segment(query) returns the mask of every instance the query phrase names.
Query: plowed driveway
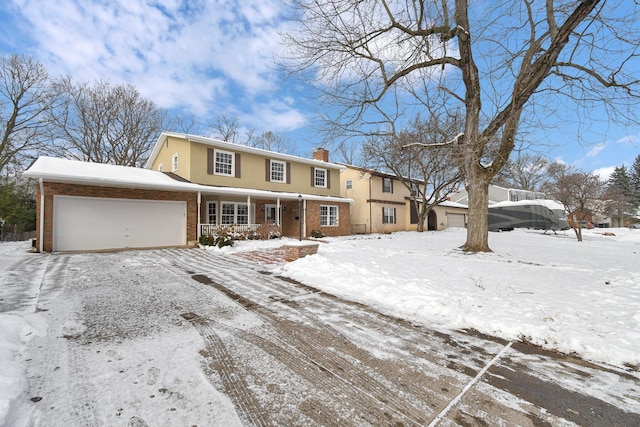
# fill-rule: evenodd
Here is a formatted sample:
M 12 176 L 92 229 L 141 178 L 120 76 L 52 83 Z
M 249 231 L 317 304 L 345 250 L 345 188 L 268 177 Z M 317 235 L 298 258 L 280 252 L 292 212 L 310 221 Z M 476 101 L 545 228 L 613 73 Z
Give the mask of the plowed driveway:
M 47 334 L 33 339 L 21 356 L 28 367 L 30 398 L 24 405 L 31 425 L 63 426 L 72 425 L 180 425 L 309 426 L 540 425 L 640 426 L 640 381 L 634 375 L 543 352 L 522 343 L 513 343 L 462 331 L 437 331 L 379 313 L 368 307 L 346 301 L 278 275 L 270 265 L 193 248 L 97 254 L 51 254 L 36 304 L 50 327 Z

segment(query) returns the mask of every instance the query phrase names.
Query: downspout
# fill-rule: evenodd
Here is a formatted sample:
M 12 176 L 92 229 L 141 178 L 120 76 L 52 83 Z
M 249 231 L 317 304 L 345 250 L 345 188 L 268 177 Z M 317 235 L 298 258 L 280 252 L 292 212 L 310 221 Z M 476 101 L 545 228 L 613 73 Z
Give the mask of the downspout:
M 39 252 L 43 252 L 44 225 L 44 204 L 45 200 L 44 196 L 43 179 L 39 177 L 40 199 L 40 208 L 39 241 Z
M 197 196 L 197 238 L 198 242 L 200 241 L 201 233 L 201 193 L 202 192 L 198 191 Z
M 369 234 L 373 233 L 372 232 L 372 182 L 372 178 L 373 178 L 372 174 L 369 174 L 369 181 L 368 179 L 369 187 L 369 209 L 370 213 L 369 224 Z

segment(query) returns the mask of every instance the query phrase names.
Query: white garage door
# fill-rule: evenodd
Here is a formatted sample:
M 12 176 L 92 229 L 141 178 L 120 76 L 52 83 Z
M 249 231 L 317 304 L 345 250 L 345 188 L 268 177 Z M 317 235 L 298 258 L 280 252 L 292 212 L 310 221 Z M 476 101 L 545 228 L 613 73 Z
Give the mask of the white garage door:
M 464 228 L 465 226 L 465 215 L 463 214 L 459 214 L 447 213 L 448 228 L 449 227 L 457 227 Z
M 186 245 L 186 202 L 118 199 L 64 196 L 54 196 L 53 223 L 53 251 L 139 248 Z

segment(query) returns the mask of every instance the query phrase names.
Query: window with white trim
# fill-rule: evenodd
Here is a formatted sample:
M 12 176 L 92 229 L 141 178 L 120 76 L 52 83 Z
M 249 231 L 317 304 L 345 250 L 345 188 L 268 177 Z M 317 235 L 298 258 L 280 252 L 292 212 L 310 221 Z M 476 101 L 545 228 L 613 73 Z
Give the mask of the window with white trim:
M 163 165 L 161 162 L 159 165 L 158 163 L 157 170 L 157 171 L 162 172 L 163 170 Z
M 215 149 L 214 152 L 214 173 L 218 175 L 234 176 L 234 165 L 235 153 L 229 152 Z
M 207 224 L 217 224 L 217 202 L 213 201 L 208 201 L 207 204 Z
M 387 207 L 383 207 L 383 224 L 395 224 L 396 222 L 396 210 L 395 208 Z
M 273 182 L 279 182 L 283 183 L 286 182 L 286 163 L 281 161 L 271 160 L 270 163 L 270 180 Z
M 327 170 L 322 168 L 314 168 L 314 186 L 317 187 L 326 188 L 327 186 Z
M 345 184 L 345 188 L 348 190 L 352 189 L 353 187 L 353 181 L 351 180 L 347 180 Z
M 178 155 L 176 152 L 172 157 L 172 169 L 171 167 L 172 172 L 174 172 L 178 170 Z
M 225 225 L 234 225 L 232 224 L 244 225 L 249 224 L 249 211 L 247 203 L 221 202 L 221 207 L 220 224 Z
M 320 205 L 320 226 L 338 226 L 338 212 L 339 214 L 338 206 L 332 205 Z

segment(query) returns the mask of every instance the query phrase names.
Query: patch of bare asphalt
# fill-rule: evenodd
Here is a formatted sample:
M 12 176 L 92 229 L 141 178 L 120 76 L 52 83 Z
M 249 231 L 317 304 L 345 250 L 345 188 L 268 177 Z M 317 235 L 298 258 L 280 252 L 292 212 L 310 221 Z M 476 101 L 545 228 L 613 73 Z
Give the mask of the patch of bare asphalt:
M 541 352 L 523 343 L 509 349 L 509 357 L 498 361 L 476 384 L 474 378 L 489 361 L 505 347 L 505 341 L 475 333 L 433 331 L 376 311 L 366 306 L 341 299 L 290 279 L 272 275 L 262 267 L 244 260 L 193 251 L 187 257 L 172 251 L 172 265 L 198 282 L 221 293 L 237 304 L 235 317 L 246 311 L 260 319 L 260 326 L 240 327 L 229 321 L 229 313 L 202 315 L 192 312 L 182 313 L 201 334 L 206 345 L 201 354 L 211 382 L 230 397 L 244 423 L 249 426 L 292 425 L 356 426 L 373 425 L 405 426 L 426 425 L 441 416 L 440 425 L 527 425 L 536 426 L 577 424 L 586 426 L 611 425 L 631 426 L 640 425 L 640 406 L 629 412 L 640 386 L 638 379 L 632 376 L 619 375 L 613 387 L 618 389 L 622 403 L 618 406 L 535 374 L 519 359 L 535 359 L 536 363 L 550 365 L 547 369 L 580 371 L 580 380 L 587 384 L 601 368 L 584 362 L 591 372 L 574 369 L 575 359 Z M 459 400 L 447 413 L 442 412 L 458 396 Z M 471 382 L 473 387 L 459 396 Z

